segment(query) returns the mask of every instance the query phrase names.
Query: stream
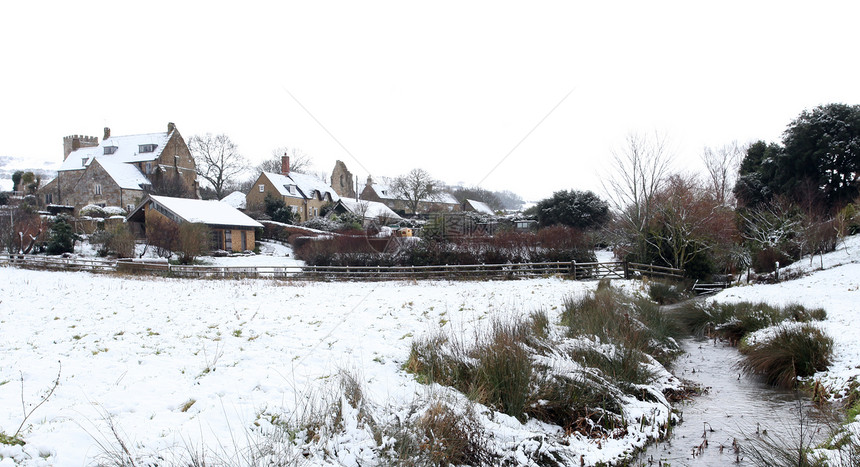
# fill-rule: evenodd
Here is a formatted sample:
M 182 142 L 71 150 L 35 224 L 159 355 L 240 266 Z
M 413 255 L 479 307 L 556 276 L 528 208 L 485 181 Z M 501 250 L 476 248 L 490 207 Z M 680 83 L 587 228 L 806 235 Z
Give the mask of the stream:
M 676 425 L 667 439 L 651 446 L 640 455 L 635 465 L 648 466 L 696 466 L 753 465 L 744 458 L 744 453 L 735 449 L 736 444 L 743 446 L 766 430 L 771 437 L 791 439 L 799 424 L 798 401 L 795 391 L 776 389 L 751 376 L 741 375 L 735 365 L 740 356 L 736 348 L 719 341 L 691 338 L 680 341 L 684 353 L 672 366 L 673 373 L 680 378 L 690 381 L 707 390 L 704 394 L 674 405 L 681 414 L 682 422 Z M 811 409 L 810 403 L 804 397 L 803 410 Z

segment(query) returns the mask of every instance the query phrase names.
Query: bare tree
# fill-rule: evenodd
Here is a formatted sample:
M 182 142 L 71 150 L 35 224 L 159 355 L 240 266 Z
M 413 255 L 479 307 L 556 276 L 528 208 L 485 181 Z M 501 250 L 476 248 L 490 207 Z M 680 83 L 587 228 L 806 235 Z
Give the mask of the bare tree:
M 155 176 L 151 177 L 151 184 L 144 186 L 144 192 L 155 195 L 184 198 L 196 198 L 196 194 L 184 181 L 180 175 L 168 171 L 159 173 Z
M 717 203 L 726 206 L 734 206 L 735 202 L 734 196 L 732 191 L 736 181 L 740 163 L 750 145 L 740 145 L 736 140 L 731 143 L 717 148 L 705 147 L 701 157 L 706 169 L 709 188 Z
M 202 136 L 196 135 L 189 139 L 188 145 L 196 164 L 198 174 L 212 185 L 219 199 L 223 197 L 225 187 L 233 183 L 235 178 L 247 169 L 248 165 L 245 159 L 239 152 L 238 148 L 226 134 L 213 135 L 208 133 Z
M 310 170 L 313 164 L 310 156 L 298 148 L 291 148 L 285 146 L 272 149 L 271 157 L 258 164 L 257 169 L 260 172 L 281 173 L 282 167 L 282 157 L 286 155 L 290 157 L 290 171 L 305 173 Z
M 637 258 L 641 260 L 646 257 L 648 246 L 646 239 L 648 227 L 654 215 L 654 204 L 656 196 L 665 183 L 673 157 L 669 149 L 666 137 L 655 132 L 653 136 L 634 134 L 628 135 L 624 147 L 612 151 L 613 172 L 603 179 L 603 187 L 616 213 L 616 225 L 624 240 L 630 243 Z
M 417 213 L 419 203 L 423 201 L 432 201 L 436 199 L 440 188 L 440 183 L 432 178 L 429 173 L 422 169 L 413 169 L 409 173 L 395 178 L 391 186 L 392 192 L 401 199 L 405 200 L 407 205 L 414 215 Z
M 673 175 L 668 178 L 664 188 L 655 196 L 654 216 L 649 233 L 645 238 L 662 260 L 674 267 L 683 269 L 699 254 L 721 245 L 727 241 L 731 243 L 737 236 L 736 224 L 733 210 L 718 203 L 696 178 Z

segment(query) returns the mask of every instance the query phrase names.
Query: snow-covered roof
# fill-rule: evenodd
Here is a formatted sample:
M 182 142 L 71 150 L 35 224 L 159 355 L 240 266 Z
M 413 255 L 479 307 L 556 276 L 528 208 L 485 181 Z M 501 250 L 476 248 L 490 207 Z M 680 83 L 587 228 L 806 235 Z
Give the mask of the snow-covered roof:
M 395 195 L 393 191 L 389 186 L 381 184 L 371 184 L 372 188 L 381 199 L 402 200 L 402 198 Z M 421 201 L 445 203 L 446 204 L 460 204 L 452 194 L 445 192 L 435 194 L 431 199 L 422 199 Z
M 142 185 L 150 184 L 150 182 L 140 171 L 136 166 L 106 158 L 97 158 L 97 163 L 103 167 L 108 174 L 117 184 L 121 189 L 132 189 L 139 190 L 143 189 Z
M 246 209 L 246 196 L 243 192 L 239 191 L 235 191 L 221 199 L 221 202 L 225 203 L 237 209 Z
M 228 204 L 215 200 L 202 200 L 149 195 L 151 200 L 187 222 L 215 225 L 237 226 L 257 228 L 264 226 Z
M 83 147 L 71 152 L 61 165 L 58 171 L 79 170 L 88 166 L 95 158 L 102 159 L 108 159 L 119 162 L 128 163 L 152 161 L 158 158 L 166 145 L 172 133 L 163 132 L 146 134 L 121 136 L 112 136 L 102 141 L 97 147 Z M 155 145 L 155 149 L 151 152 L 140 152 L 141 146 Z M 117 147 L 112 154 L 105 154 L 105 147 Z
M 290 172 L 289 175 L 285 175 L 268 172 L 262 172 L 272 183 L 278 190 L 282 196 L 298 198 L 314 198 L 321 199 L 325 193 L 329 194 L 333 202 L 337 202 L 340 198 L 336 192 L 326 183 L 316 177 L 296 172 Z M 295 193 L 291 193 L 289 189 L 290 184 L 294 186 L 298 189 Z
M 402 219 L 401 217 L 383 203 L 365 200 L 356 200 L 352 198 L 341 198 L 340 201 L 345 208 L 351 213 L 356 214 L 363 212 L 364 218 L 386 218 L 394 220 Z
M 472 208 L 472 210 L 479 213 L 491 215 L 495 215 L 495 213 L 491 207 L 485 203 L 477 200 L 466 199 L 465 202 L 468 206 Z

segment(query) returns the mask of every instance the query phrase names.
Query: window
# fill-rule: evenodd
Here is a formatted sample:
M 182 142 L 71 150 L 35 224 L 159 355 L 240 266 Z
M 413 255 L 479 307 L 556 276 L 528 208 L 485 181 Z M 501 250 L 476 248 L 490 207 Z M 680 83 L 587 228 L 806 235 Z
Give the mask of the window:
M 259 187 L 259 192 L 262 193 L 265 191 L 265 186 L 264 184 L 260 184 Z
M 87 162 L 88 158 L 82 158 L 81 162 L 81 166 L 84 167 L 85 167 Z
M 157 147 L 157 144 L 142 144 L 144 145 L 139 145 L 139 153 L 145 153 L 154 152 Z
M 117 146 L 105 146 L 104 149 L 104 155 L 110 155 L 115 153 L 117 149 Z
M 147 174 L 151 174 L 152 172 L 152 163 L 150 162 L 146 162 L 145 165 L 145 173 Z
M 248 250 L 247 243 L 247 232 L 240 232 L 241 236 L 241 239 L 242 251 Z
M 295 195 L 296 193 L 296 186 L 294 185 L 290 185 L 287 187 L 290 194 Z
M 212 230 L 210 233 L 210 249 L 215 250 L 221 250 L 221 231 L 216 230 Z
M 47 193 L 45 196 L 45 203 L 48 204 L 52 204 L 52 193 Z
M 225 230 L 225 250 L 230 251 L 232 251 L 232 235 L 231 230 Z
M 95 184 L 94 187 L 94 194 L 97 195 L 102 195 L 102 186 L 99 184 Z

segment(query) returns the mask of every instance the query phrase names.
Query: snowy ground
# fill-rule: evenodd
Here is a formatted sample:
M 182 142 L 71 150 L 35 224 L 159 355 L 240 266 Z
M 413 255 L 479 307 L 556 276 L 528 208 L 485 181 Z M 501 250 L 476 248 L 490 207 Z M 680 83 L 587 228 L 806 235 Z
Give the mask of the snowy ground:
M 320 283 L 259 280 L 188 280 L 23 270 L 0 266 L 0 431 L 12 435 L 23 419 L 21 399 L 31 408 L 52 384 L 62 366 L 57 390 L 27 421 L 24 428 L 25 447 L 0 445 L 0 465 L 88 465 L 102 453 L 99 444 L 116 448 L 108 423 L 112 422 L 125 442 L 138 454 L 166 453 L 193 446 L 230 449 L 246 445 L 249 430 L 262 412 L 291 414 L 307 394 L 330 390 L 341 368 L 359 375 L 368 398 L 394 412 L 427 395 L 430 390 L 401 369 L 413 338 L 443 327 L 468 332 L 496 315 L 522 314 L 543 308 L 556 320 L 564 298 L 591 289 L 596 283 L 549 279 L 488 282 L 445 282 Z M 830 371 L 816 375 L 836 389 L 860 373 L 860 346 L 855 333 L 860 281 L 860 237 L 855 237 L 833 254 L 824 256 L 825 271 L 811 272 L 820 262 L 796 264 L 812 273 L 806 277 L 781 284 L 735 287 L 715 296 L 713 300 L 762 300 L 777 304 L 795 302 L 827 309 L 828 319 L 822 325 L 836 341 L 836 357 Z M 510 416 L 481 417 L 497 442 L 515 445 L 544 436 L 553 427 L 533 422 L 522 425 Z M 633 437 L 599 443 L 570 436 L 567 441 L 570 451 L 584 454 L 587 465 L 613 458 L 645 440 Z M 331 441 L 340 448 L 339 464 L 357 465 L 371 440 L 357 429 Z M 211 259 L 215 261 L 295 261 L 286 250 L 272 245 L 270 253 L 246 258 Z M 627 288 L 637 288 L 637 283 L 617 281 Z
M 23 270 L 0 266 L 0 384 L 0 430 L 11 435 L 22 421 L 21 394 L 29 407 L 37 403 L 63 367 L 55 393 L 27 422 L 24 430 L 25 448 L 0 445 L 1 466 L 12 463 L 11 456 L 27 465 L 86 465 L 101 453 L 99 444 L 114 445 L 108 424 L 111 419 L 129 446 L 136 446 L 138 453 L 170 452 L 186 446 L 241 447 L 252 424 L 261 412 L 291 413 L 305 394 L 326 389 L 341 368 L 359 374 L 369 398 L 382 406 L 404 407 L 430 390 L 400 368 L 409 354 L 411 339 L 443 326 L 466 331 L 498 314 L 521 314 L 543 308 L 556 318 L 564 297 L 592 288 L 595 284 L 552 279 L 495 282 L 297 283 L 262 280 L 186 280 Z M 627 439 L 601 444 L 572 438 L 570 442 L 591 462 L 611 458 L 645 439 Z M 509 417 L 495 417 L 492 428 L 500 440 L 527 440 L 548 430 L 538 422 L 524 425 Z M 360 451 L 361 442 L 342 441 L 342 452 Z M 183 405 L 193 400 L 194 404 L 183 413 Z

